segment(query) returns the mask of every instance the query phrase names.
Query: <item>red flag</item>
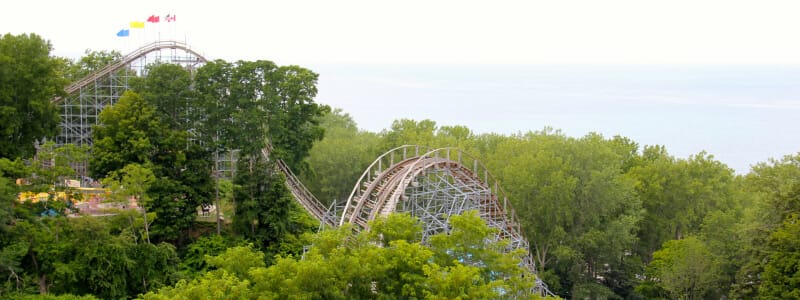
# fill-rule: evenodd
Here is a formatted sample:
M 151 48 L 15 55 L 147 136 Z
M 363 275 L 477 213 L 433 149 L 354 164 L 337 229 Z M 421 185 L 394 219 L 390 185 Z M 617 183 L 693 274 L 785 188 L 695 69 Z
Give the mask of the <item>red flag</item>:
M 156 23 L 158 23 L 160 21 L 160 17 L 155 15 L 151 15 L 147 20 L 147 22 Z
M 169 14 L 165 16 L 166 23 L 167 22 L 175 22 L 176 20 L 176 15 L 173 15 Z

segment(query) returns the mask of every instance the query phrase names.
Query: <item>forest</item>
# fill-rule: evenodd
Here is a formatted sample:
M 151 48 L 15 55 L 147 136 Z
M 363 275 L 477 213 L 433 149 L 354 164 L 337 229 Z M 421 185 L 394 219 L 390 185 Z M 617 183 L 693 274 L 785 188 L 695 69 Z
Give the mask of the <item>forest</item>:
M 538 277 L 557 297 L 574 299 L 800 299 L 800 152 L 754 164 L 748 174 L 738 174 L 705 151 L 684 158 L 672 156 L 664 145 L 643 145 L 623 136 L 608 137 L 594 133 L 574 138 L 550 127 L 511 135 L 474 132 L 463 126 L 440 126 L 433 120 L 398 119 L 382 132 L 363 131 L 344 110 L 315 103 L 317 74 L 300 66 L 279 66 L 269 61 L 210 61 L 192 73 L 177 65 L 155 64 L 114 105 L 104 109 L 93 132 L 93 146 L 57 145 L 42 140 L 57 133 L 59 115 L 50 99 L 63 95 L 63 87 L 122 56 L 115 51 L 88 51 L 77 61 L 52 56 L 50 42 L 35 34 L 5 35 L 0 38 L 0 276 L 0 297 L 14 299 L 468 299 L 539 298 L 526 293 Z M 502 184 L 519 217 L 536 266 L 536 276 L 518 266 L 523 253 L 503 251 L 505 242 L 489 240 L 492 230 L 473 213 L 451 217 L 452 231 L 420 241 L 420 222 L 403 213 L 373 222 L 371 231 L 354 234 L 351 228 L 324 229 L 294 201 L 280 173 L 259 152 L 269 143 L 274 149 L 271 155 L 286 162 L 324 204 L 346 200 L 363 170 L 382 152 L 404 144 L 459 148 L 479 158 Z M 60 181 L 78 176 L 72 165 L 88 161 L 88 173 L 110 191 L 108 202 L 136 198 L 141 210 L 121 210 L 107 216 L 66 217 L 72 203 L 52 197 L 46 201 L 17 201 L 22 192 L 63 192 L 76 198 L 81 196 Z M 239 151 L 235 177 L 221 178 L 212 158 L 235 148 Z M 214 204 L 227 214 L 224 221 L 199 219 L 197 207 Z

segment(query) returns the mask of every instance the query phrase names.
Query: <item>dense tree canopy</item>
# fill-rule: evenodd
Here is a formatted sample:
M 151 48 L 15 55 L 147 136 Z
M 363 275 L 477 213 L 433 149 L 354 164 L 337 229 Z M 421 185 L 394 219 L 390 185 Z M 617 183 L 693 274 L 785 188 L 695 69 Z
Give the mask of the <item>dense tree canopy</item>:
M 503 242 L 492 242 L 490 237 L 495 233 L 473 212 L 460 216 L 452 216 L 452 233 L 433 236 L 430 247 L 420 243 L 422 227 L 408 215 L 397 214 L 373 223 L 373 231 L 352 236 L 352 228 L 346 227 L 322 232 L 313 237 L 312 246 L 300 259 L 292 256 L 280 257 L 269 267 L 265 266 L 263 254 L 249 247 L 230 247 L 225 253 L 208 259 L 208 263 L 217 268 L 191 281 L 182 281 L 175 286 L 144 295 L 142 299 L 164 299 L 201 297 L 211 299 L 235 298 L 242 299 L 282 299 L 291 298 L 314 299 L 390 299 L 394 298 L 425 299 L 493 299 L 521 295 L 525 298 L 537 296 L 528 294 L 535 278 L 519 266 L 519 253 L 505 253 Z
M 478 157 L 501 183 L 518 215 L 539 275 L 560 297 L 590 299 L 692 298 L 798 299 L 800 187 L 800 153 L 756 164 L 748 174 L 737 174 L 706 151 L 683 158 L 671 156 L 664 145 L 640 145 L 626 137 L 607 137 L 594 133 L 574 138 L 551 128 L 514 134 L 475 134 L 465 126 L 440 126 L 433 120 L 399 119 L 383 132 L 362 131 L 347 113 L 315 103 L 317 74 L 298 66 L 279 66 L 269 61 L 210 62 L 194 72 L 172 64 L 151 65 L 115 105 L 105 108 L 95 129 L 93 150 L 43 143 L 34 157 L 33 142 L 53 133 L 58 119 L 51 103 L 67 81 L 73 81 L 121 57 L 117 52 L 89 51 L 77 62 L 49 57 L 50 45 L 37 35 L 4 35 L 0 41 L 0 206 L 0 262 L 0 298 L 25 299 L 38 292 L 43 299 L 142 298 L 375 298 L 478 299 L 520 297 L 534 282 L 532 275 L 518 267 L 520 252 L 507 253 L 504 242 L 491 240 L 493 232 L 474 214 L 452 217 L 451 230 L 422 242 L 418 221 L 403 214 L 372 222 L 370 232 L 355 233 L 348 227 L 307 235 L 319 225 L 295 203 L 274 163 L 282 158 L 326 204 L 347 199 L 363 169 L 380 153 L 403 144 L 460 148 Z M 68 165 L 88 159 L 92 175 L 108 185 L 110 202 L 137 199 L 143 210 L 115 212 L 108 217 L 63 217 L 76 207 L 54 196 L 65 188 L 60 180 L 78 176 Z M 218 211 L 228 209 L 217 236 L 196 212 L 198 205 L 211 203 L 212 175 L 222 175 L 212 167 L 212 156 L 233 154 L 239 166 L 220 191 L 229 203 L 218 203 Z M 21 191 L 46 192 L 40 201 L 16 202 Z M 269 143 L 274 147 L 269 158 L 260 153 Z
M 162 124 L 174 130 L 187 131 L 192 129 L 197 123 L 199 117 L 197 113 L 200 111 L 192 107 L 195 101 L 194 91 L 191 87 L 192 83 L 191 75 L 189 71 L 178 65 L 170 64 L 158 64 L 147 67 L 147 76 L 134 83 L 134 90 L 139 90 L 143 98 L 155 108 Z
M 688 245 L 682 240 L 691 237 L 693 249 L 700 249 L 708 267 L 702 275 L 703 290 L 693 290 L 694 297 L 738 297 L 753 298 L 759 296 L 760 276 L 766 269 L 765 261 L 772 253 L 767 246 L 771 235 L 791 213 L 797 211 L 792 192 L 800 175 L 797 155 L 756 165 L 748 176 L 736 176 L 731 169 L 704 152 L 684 158 L 677 158 L 669 154 L 663 146 L 641 146 L 626 137 L 606 138 L 596 134 L 573 138 L 551 129 L 514 135 L 485 134 L 475 135 L 463 126 L 438 126 L 431 120 L 396 120 L 388 130 L 374 135 L 360 132 L 339 113 L 323 118 L 328 135 L 312 149 L 310 161 L 316 177 L 306 179 L 323 195 L 348 195 L 355 181 L 372 158 L 357 159 L 358 155 L 372 151 L 373 158 L 381 152 L 403 144 L 420 144 L 434 147 L 456 145 L 478 156 L 501 182 L 508 193 L 522 222 L 541 276 L 558 295 L 577 298 L 676 297 L 687 294 L 680 292 L 672 293 L 674 285 L 647 276 L 658 269 L 652 263 L 654 252 L 679 253 L 677 245 Z M 324 190 L 314 185 L 341 179 L 341 184 L 324 184 Z M 341 176 L 350 176 L 350 185 Z
M 320 125 L 325 128 L 325 138 L 315 143 L 314 147 L 310 150 L 309 163 L 313 168 L 314 173 L 303 173 L 303 181 L 316 197 L 326 205 L 330 205 L 334 201 L 344 201 L 350 195 L 354 182 L 368 165 L 385 149 L 378 147 L 379 140 L 377 134 L 360 130 L 350 116 L 339 109 L 337 109 L 321 117 Z
M 13 242 L 3 247 L 2 253 L 3 263 L 7 266 L 2 271 L 10 280 L 3 285 L 0 294 L 37 290 L 43 293 L 92 294 L 102 298 L 130 297 L 140 293 L 172 283 L 176 275 L 178 259 L 174 246 L 167 244 L 152 245 L 143 243 L 131 234 L 138 229 L 131 227 L 129 220 L 135 220 L 135 215 L 121 214 L 110 219 L 87 217 L 74 218 L 54 217 L 40 219 L 18 220 L 10 233 Z
M 51 101 L 55 96 L 63 94 L 63 89 L 67 82 L 59 73 L 62 67 L 61 61 L 50 56 L 51 46 L 49 42 L 34 34 L 25 34 L 17 35 L 5 34 L 0 39 L 0 158 L 26 158 L 35 154 L 34 142 L 44 137 L 53 136 L 56 132 L 59 117 L 55 108 Z
M 147 191 L 150 201 L 143 203 L 147 210 L 157 214 L 151 233 L 159 238 L 172 240 L 182 238 L 181 232 L 191 227 L 195 218 L 197 205 L 210 202 L 210 155 L 198 145 L 190 143 L 186 132 L 170 128 L 162 122 L 163 119 L 153 106 L 137 93 L 127 91 L 115 105 L 104 110 L 100 115 L 101 125 L 94 128 L 93 135 L 94 141 L 90 163 L 90 168 L 95 177 L 103 178 L 131 164 L 147 166 L 156 178 Z
M 296 172 L 301 173 L 308 169 L 304 160 L 308 155 L 314 141 L 321 139 L 324 131 L 319 125 L 319 118 L 329 109 L 313 101 L 317 92 L 316 83 L 318 75 L 307 69 L 295 66 L 278 66 L 269 61 L 240 61 L 233 63 L 218 60 L 208 63 L 198 70 L 195 79 L 195 84 L 198 95 L 197 107 L 201 109 L 204 120 L 198 126 L 205 142 L 217 149 L 228 150 L 238 149 L 244 155 L 258 155 L 268 141 L 273 147 L 272 157 L 282 159 Z

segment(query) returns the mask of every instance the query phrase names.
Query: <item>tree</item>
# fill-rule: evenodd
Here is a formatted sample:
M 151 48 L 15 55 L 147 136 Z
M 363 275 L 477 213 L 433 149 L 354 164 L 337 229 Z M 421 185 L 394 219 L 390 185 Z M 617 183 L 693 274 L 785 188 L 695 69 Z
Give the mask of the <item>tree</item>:
M 160 146 L 158 142 L 162 141 L 166 138 L 169 131 L 159 120 L 154 107 L 147 102 L 138 94 L 128 91 L 118 101 L 115 105 L 105 108 L 99 115 L 99 126 L 95 126 L 93 130 L 93 136 L 92 155 L 90 161 L 90 170 L 93 177 L 98 178 L 104 178 L 111 172 L 121 169 L 128 164 L 133 163 L 145 164 L 151 160 Z
M 746 248 L 743 243 L 746 239 L 741 236 L 740 230 L 742 219 L 742 212 L 741 208 L 725 210 L 718 210 L 709 212 L 704 219 L 700 232 L 697 236 L 706 246 L 711 254 L 714 268 L 705 271 L 714 278 L 714 287 L 707 292 L 707 297 L 720 298 L 727 296 L 731 290 L 735 280 L 736 274 L 742 265 L 743 261 L 743 253 L 742 249 Z
M 236 109 L 236 104 L 231 98 L 231 89 L 233 64 L 220 60 L 208 62 L 202 67 L 198 69 L 194 79 L 194 84 L 196 92 L 196 104 L 194 108 L 199 110 L 198 115 L 203 116 L 197 129 L 203 143 L 217 156 L 219 152 L 235 149 L 233 140 L 239 133 L 240 128 L 235 125 L 233 116 Z
M 187 131 L 194 129 L 201 117 L 197 115 L 202 110 L 194 108 L 192 102 L 195 98 L 193 89 L 191 88 L 192 82 L 191 74 L 180 65 L 170 64 L 158 64 L 147 67 L 147 76 L 142 78 L 140 82 L 133 84 L 135 90 L 139 92 L 145 100 L 155 107 L 157 114 L 161 117 L 160 122 L 172 130 Z
M 315 142 L 313 147 L 310 151 L 308 160 L 310 168 L 314 172 L 307 172 L 303 174 L 303 181 L 312 193 L 318 197 L 323 204 L 329 205 L 334 201 L 343 201 L 350 195 L 354 183 L 366 168 L 380 153 L 378 146 L 380 142 L 379 136 L 373 133 L 359 130 L 351 116 L 345 113 L 340 109 L 336 109 L 321 118 L 320 124 L 325 130 L 325 136 L 322 140 Z
M 35 153 L 34 142 L 48 136 L 52 136 L 56 133 L 59 117 L 56 109 L 51 101 L 53 97 L 62 94 L 66 81 L 59 76 L 60 61 L 50 56 L 51 46 L 49 42 L 34 34 L 25 34 L 17 35 L 5 34 L 0 40 L 0 158 L 7 158 L 30 157 Z
M 692 235 L 684 239 L 667 241 L 661 249 L 653 253 L 653 259 L 648 266 L 648 270 L 651 280 L 654 280 L 674 297 L 680 299 L 705 299 L 705 293 L 714 287 L 714 272 L 709 271 L 715 269 L 713 258 L 710 251 L 702 241 Z
M 443 267 L 461 268 L 457 265 L 477 268 L 477 278 L 473 278 L 472 284 L 493 289 L 502 285 L 502 289 L 511 292 L 524 290 L 531 287 L 533 276 L 525 270 L 520 267 L 520 260 L 527 252 L 522 248 L 510 253 L 506 251 L 508 241 L 504 240 L 493 242 L 491 240 L 498 230 L 491 228 L 478 216 L 477 211 L 468 211 L 460 215 L 454 215 L 449 218 L 450 231 L 446 233 L 441 233 L 430 237 L 431 248 L 434 252 L 434 264 Z M 474 270 L 462 269 L 462 271 L 471 272 Z M 479 295 L 486 291 L 480 291 Z M 483 295 L 477 298 L 485 298 Z
M 452 228 L 455 236 L 450 238 L 447 234 L 435 235 L 437 246 L 427 246 L 418 241 L 422 234 L 420 223 L 408 215 L 399 214 L 371 223 L 373 231 L 354 234 L 350 226 L 324 231 L 314 235 L 312 246 L 299 260 L 294 256 L 278 256 L 274 265 L 264 267 L 263 254 L 250 247 L 233 247 L 218 256 L 208 258 L 208 263 L 218 268 L 192 281 L 183 281 L 175 286 L 144 295 L 143 299 L 158 299 L 192 297 L 219 299 L 233 296 L 248 299 L 284 299 L 288 298 L 313 299 L 484 299 L 520 297 L 537 299 L 535 295 L 527 294 L 535 278 L 520 267 L 519 253 L 505 253 L 505 241 L 495 242 L 490 239 L 493 231 L 473 212 L 455 218 Z M 474 254 L 478 256 L 467 257 L 460 254 Z M 207 286 L 210 282 L 219 286 Z M 461 258 L 470 260 L 462 263 Z
M 132 215 L 122 214 L 106 218 L 88 217 L 67 218 L 62 216 L 38 218 L 30 220 L 19 220 L 10 233 L 12 242 L 0 252 L 0 264 L 7 266 L 12 273 L 7 277 L 9 282 L 0 289 L 0 297 L 5 298 L 10 294 L 16 292 L 20 293 L 33 292 L 30 287 L 37 287 L 40 294 L 73 294 L 77 295 L 92 294 L 105 299 L 114 298 L 128 298 L 175 282 L 178 260 L 175 248 L 171 245 L 163 243 L 159 245 L 140 243 L 130 233 L 136 222 L 128 218 Z
M 64 77 L 71 82 L 74 82 L 81 79 L 94 72 L 122 58 L 122 54 L 116 50 L 110 51 L 95 51 L 86 49 L 83 56 L 79 60 L 71 61 L 67 60 L 65 64 Z
M 2 237 L 15 218 L 13 214 L 13 207 L 16 200 L 15 196 L 17 193 L 17 189 L 9 178 L 3 176 L 2 170 L 0 170 L 0 237 Z
M 770 235 L 769 240 L 770 251 L 763 275 L 761 286 L 759 289 L 759 299 L 800 299 L 800 214 L 793 214 L 786 219 L 781 227 Z
M 30 170 L 32 173 L 28 181 L 32 186 L 33 190 L 54 191 L 65 191 L 70 195 L 71 187 L 59 181 L 66 179 L 80 179 L 86 175 L 84 169 L 80 169 L 82 174 L 78 174 L 77 170 L 73 167 L 80 165 L 85 165 L 89 157 L 89 147 L 85 145 L 78 146 L 73 144 L 58 146 L 52 141 L 47 141 L 39 146 L 37 153 L 30 162 Z
M 235 182 L 236 212 L 233 226 L 236 231 L 256 244 L 259 249 L 267 251 L 270 257 L 281 252 L 298 253 L 302 250 L 303 245 L 296 245 L 296 249 L 279 249 L 287 239 L 294 239 L 298 235 L 313 230 L 316 222 L 309 222 L 309 217 L 295 201 L 285 184 L 285 177 L 278 172 L 272 162 L 266 162 L 262 155 L 254 157 L 240 157 Z
M 250 282 L 246 280 L 242 280 L 231 274 L 223 272 L 208 272 L 191 281 L 181 280 L 173 287 L 166 287 L 158 291 L 158 293 L 150 292 L 139 296 L 139 299 L 152 300 L 187 299 L 254 299 L 255 294 L 251 291 L 249 286 Z
M 641 241 L 638 251 L 644 257 L 656 250 L 664 242 L 671 239 L 679 239 L 686 235 L 698 232 L 705 216 L 711 211 L 720 209 L 725 210 L 732 208 L 734 199 L 733 188 L 735 184 L 733 170 L 716 160 L 709 154 L 702 152 L 685 159 L 676 159 L 667 154 L 663 147 L 645 147 L 643 154 L 643 162 L 638 166 L 631 169 L 629 173 L 637 182 L 637 192 L 647 213 L 642 221 L 639 237 Z
M 634 273 L 619 271 L 632 269 L 630 264 L 638 260 L 628 255 L 635 244 L 639 221 L 642 213 L 640 199 L 635 195 L 634 182 L 621 172 L 623 159 L 612 142 L 597 134 L 590 134 L 580 139 L 568 138 L 559 132 L 546 129 L 540 132 L 532 132 L 503 139 L 489 141 L 496 142 L 494 151 L 488 151 L 484 161 L 503 184 L 521 222 L 538 268 L 538 272 L 556 293 L 562 296 L 586 295 L 593 297 L 613 293 L 609 287 L 614 286 L 620 294 L 631 293 L 634 283 Z
M 112 190 L 118 198 L 119 202 L 127 203 L 128 199 L 132 198 L 136 200 L 138 204 L 142 209 L 142 215 L 144 222 L 145 238 L 148 244 L 150 243 L 150 237 L 148 217 L 146 208 L 149 204 L 150 200 L 147 192 L 152 184 L 155 180 L 155 176 L 149 168 L 135 163 L 130 163 L 120 170 L 111 172 L 102 182 Z
M 393 121 L 390 131 L 383 132 L 383 138 L 384 142 L 383 149 L 391 149 L 402 145 L 411 144 L 426 146 L 434 146 L 435 134 L 437 129 L 436 122 L 428 119 L 419 121 L 417 121 L 410 119 L 402 119 Z
M 794 214 L 800 213 L 800 191 L 800 185 L 796 183 L 800 175 L 800 154 L 785 155 L 782 159 L 771 159 L 767 162 L 756 164 L 745 178 L 743 187 L 743 191 L 748 197 L 745 202 L 746 206 L 738 232 L 741 238 L 739 255 L 742 262 L 736 276 L 736 282 L 731 289 L 731 296 L 741 298 L 755 298 L 764 293 L 770 293 L 761 289 L 761 282 L 764 278 L 765 269 L 773 250 L 770 237 L 783 227 L 785 222 Z
M 194 222 L 198 205 L 210 202 L 210 163 L 206 150 L 198 145 L 189 142 L 186 131 L 172 130 L 160 122 L 161 118 L 154 107 L 137 94 L 129 91 L 124 94 L 116 104 L 103 110 L 100 115 L 100 125 L 92 132 L 94 141 L 90 169 L 95 177 L 105 177 L 114 171 L 123 169 L 127 165 L 133 163 L 149 166 L 156 179 L 147 192 L 151 201 L 145 205 L 146 209 L 158 216 L 153 222 L 151 233 L 160 240 L 171 240 L 182 239 L 181 231 L 190 228 Z
M 300 174 L 308 170 L 305 160 L 314 141 L 322 138 L 323 130 L 318 124 L 318 119 L 328 108 L 317 104 L 312 99 L 317 95 L 316 82 L 318 75 L 306 69 L 295 66 L 280 67 L 269 61 L 239 61 L 233 64 L 222 61 L 215 61 L 207 64 L 199 70 L 196 78 L 198 98 L 205 115 L 204 124 L 200 126 L 202 138 L 217 158 L 223 152 L 237 150 L 241 160 L 247 160 L 249 164 L 248 172 L 252 172 L 252 165 L 269 142 L 272 146 L 271 159 L 281 159 L 294 171 Z
M 301 173 L 308 170 L 304 160 L 312 146 L 314 141 L 322 138 L 323 130 L 318 124 L 318 120 L 327 110 L 327 106 L 321 106 L 313 101 L 317 92 L 316 83 L 318 75 L 306 69 L 296 66 L 278 66 L 269 61 L 240 61 L 232 65 L 220 60 L 206 65 L 197 72 L 198 90 L 208 116 L 208 121 L 216 123 L 208 123 L 204 130 L 212 140 L 217 140 L 214 144 L 230 149 L 238 149 L 245 155 L 255 155 L 270 142 L 273 147 L 272 158 L 283 159 L 294 171 Z
M 305 160 L 314 142 L 322 139 L 324 135 L 324 129 L 319 126 L 319 118 L 329 111 L 329 107 L 314 102 L 317 92 L 316 86 L 318 75 L 310 70 L 297 66 L 282 66 L 277 69 L 275 77 L 278 81 L 268 83 L 274 90 L 276 97 L 269 100 L 267 110 L 267 119 L 268 137 L 274 148 L 272 157 L 276 159 L 282 159 L 295 173 L 302 174 L 309 171 L 307 162 Z
M 519 253 L 504 253 L 505 242 L 489 242 L 493 231 L 473 212 L 464 215 L 451 217 L 452 230 L 450 235 L 444 233 L 431 237 L 431 246 L 427 247 L 420 243 L 421 227 L 417 221 L 408 215 L 398 214 L 385 219 L 375 221 L 369 226 L 374 230 L 353 236 L 349 227 L 323 232 L 314 237 L 313 247 L 305 254 L 303 261 L 289 258 L 279 258 L 276 264 L 262 271 L 252 271 L 256 291 L 263 291 L 269 297 L 284 297 L 288 295 L 299 295 L 303 297 L 324 297 L 337 299 L 354 298 L 422 298 L 437 299 L 461 297 L 466 298 L 496 298 L 500 293 L 515 295 L 531 287 L 533 278 L 519 267 Z
M 206 261 L 206 256 L 216 256 L 221 254 L 230 246 L 228 241 L 220 235 L 214 235 L 201 237 L 186 247 L 181 263 L 182 269 L 192 274 L 198 273 L 202 273 L 209 270 L 209 266 Z

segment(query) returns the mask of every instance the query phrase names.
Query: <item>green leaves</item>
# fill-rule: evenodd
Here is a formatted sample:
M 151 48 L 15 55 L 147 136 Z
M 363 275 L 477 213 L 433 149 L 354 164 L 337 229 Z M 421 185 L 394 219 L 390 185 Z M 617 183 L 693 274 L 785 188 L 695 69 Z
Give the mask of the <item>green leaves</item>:
M 67 82 L 58 72 L 62 67 L 62 61 L 49 56 L 52 48 L 49 42 L 34 34 L 25 34 L 17 35 L 5 34 L 0 39 L 0 158 L 26 158 L 31 156 L 35 153 L 34 142 L 45 137 L 52 136 L 56 133 L 59 117 L 56 109 L 51 101 L 53 97 L 63 94 L 63 89 Z
M 121 169 L 130 163 L 136 163 L 143 164 L 149 162 L 156 153 L 161 142 L 169 132 L 159 120 L 154 107 L 147 102 L 139 94 L 127 91 L 115 105 L 105 108 L 99 116 L 100 125 L 93 127 L 93 136 L 92 155 L 90 161 L 90 170 L 94 177 L 103 178 L 113 171 Z
M 654 253 L 652 262 L 648 265 L 648 274 L 654 278 L 668 291 L 675 297 L 684 299 L 705 298 L 705 293 L 714 287 L 714 264 L 714 260 L 711 253 L 702 241 L 693 236 L 678 240 L 667 241 L 662 248 Z
M 135 90 L 139 91 L 145 100 L 155 107 L 160 118 L 161 123 L 174 130 L 187 131 L 198 125 L 201 117 L 197 112 L 201 111 L 194 107 L 195 93 L 191 87 L 192 83 L 191 75 L 189 71 L 178 65 L 170 64 L 158 64 L 147 67 L 147 76 L 142 79 L 143 83 L 138 87 L 134 87 Z
M 800 298 L 800 214 L 793 214 L 785 220 L 780 228 L 771 234 L 769 241 L 770 250 L 767 263 L 764 269 L 763 278 L 759 295 L 761 299 L 796 299 Z
M 198 102 L 199 114 L 205 116 L 198 128 L 206 143 L 219 150 L 240 150 L 243 155 L 257 155 L 265 146 L 268 141 L 272 143 L 273 149 L 272 157 L 282 159 L 296 172 L 302 173 L 308 170 L 304 160 L 314 141 L 321 139 L 323 134 L 322 128 L 318 126 L 318 119 L 329 109 L 314 102 L 317 91 L 316 86 L 318 75 L 309 70 L 296 66 L 278 66 L 269 61 L 240 61 L 233 63 L 218 60 L 207 64 L 199 69 L 195 80 Z
M 384 149 L 378 146 L 380 141 L 377 134 L 359 130 L 352 117 L 338 108 L 320 117 L 320 124 L 325 130 L 325 136 L 322 140 L 315 142 L 309 153 L 308 162 L 313 173 L 307 172 L 301 174 L 302 180 L 313 194 L 326 205 L 336 200 L 343 201 L 350 195 L 354 183 L 365 169 Z
M 161 122 L 166 117 L 140 95 L 134 92 L 128 91 L 119 99 L 118 103 L 103 110 L 100 115 L 100 125 L 95 127 L 93 133 L 94 142 L 90 162 L 90 169 L 95 177 L 111 177 L 112 182 L 123 183 L 126 179 L 129 183 L 124 191 L 128 195 L 139 195 L 143 201 L 141 205 L 158 216 L 153 222 L 152 235 L 162 240 L 173 240 L 181 237 L 180 232 L 192 226 L 198 205 L 210 202 L 210 190 L 211 186 L 210 173 L 210 155 L 198 145 L 189 143 L 187 132 L 172 128 Z
M 489 299 L 533 296 L 527 294 L 535 278 L 519 267 L 519 253 L 504 253 L 505 244 L 489 241 L 492 230 L 473 212 L 461 216 L 453 216 L 451 235 L 443 234 L 434 236 L 437 245 L 426 246 L 416 239 L 422 233 L 418 221 L 407 215 L 397 214 L 371 224 L 372 232 L 364 232 L 354 235 L 349 226 L 319 233 L 313 237 L 313 246 L 299 259 L 293 256 L 277 257 L 274 264 L 268 267 L 263 266 L 263 254 L 248 247 L 235 247 L 218 256 L 208 258 L 208 263 L 219 268 L 189 282 L 182 282 L 174 287 L 145 295 L 144 299 L 195 297 L 201 289 L 207 293 L 203 298 L 224 299 L 235 296 L 244 299 L 254 299 L 258 297 L 269 299 L 423 299 Z M 204 286 L 211 283 L 220 284 L 213 289 Z M 442 257 L 442 265 L 434 257 Z M 220 290 L 231 294 L 220 294 Z
M 84 56 L 75 61 L 67 61 L 66 65 L 63 72 L 63 76 L 71 82 L 74 82 L 81 79 L 95 71 L 97 71 L 113 62 L 122 58 L 122 54 L 117 51 L 93 51 L 88 49 L 84 51 Z
M 92 294 L 104 299 L 132 297 L 140 293 L 174 283 L 178 260 L 174 246 L 167 244 L 156 245 L 139 243 L 128 235 L 111 231 L 111 223 L 120 218 L 127 224 L 127 216 L 118 216 L 109 218 L 81 217 L 72 218 L 54 217 L 37 220 L 35 222 L 19 221 L 12 233 L 16 238 L 14 243 L 0 251 L 0 262 L 6 270 L 13 270 L 18 277 L 17 288 L 38 285 L 40 292 L 58 294 Z M 9 290 L 0 290 L 0 295 L 5 295 Z

